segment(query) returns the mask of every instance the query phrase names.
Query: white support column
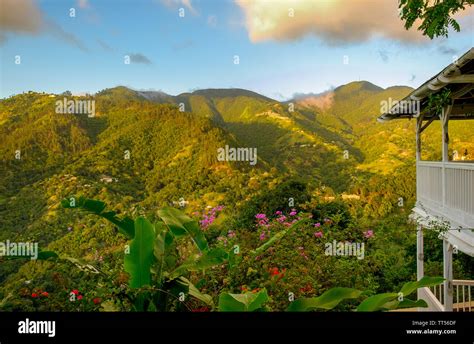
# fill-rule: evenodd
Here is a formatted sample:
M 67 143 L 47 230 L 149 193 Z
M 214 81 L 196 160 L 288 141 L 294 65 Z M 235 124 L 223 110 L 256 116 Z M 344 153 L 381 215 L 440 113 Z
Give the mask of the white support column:
M 424 275 L 424 251 L 423 230 L 423 226 L 418 224 L 417 229 L 417 276 L 417 280 L 420 280 Z
M 421 131 L 422 123 L 422 119 L 419 115 L 416 120 L 417 120 L 416 127 L 416 162 L 421 161 Z
M 452 264 L 453 246 L 445 239 L 443 239 L 443 274 L 445 279 L 444 284 L 444 303 L 445 311 L 453 311 L 453 275 Z
M 423 231 L 423 226 L 419 224 L 417 226 L 417 254 L 416 258 L 417 266 L 417 280 L 420 280 L 424 275 L 424 252 Z M 422 299 L 422 290 L 418 288 L 417 293 L 417 299 Z
M 444 162 L 448 162 L 449 160 L 448 150 L 449 140 L 449 132 L 448 127 L 450 112 L 451 114 L 452 105 L 448 105 L 443 111 L 442 115 L 440 116 L 442 128 L 442 161 Z
M 445 108 L 444 108 L 440 117 L 442 129 L 442 163 L 443 161 L 442 170 L 442 204 L 444 208 L 446 204 L 446 168 L 445 164 L 449 162 L 448 147 L 449 149 L 449 132 L 448 127 L 449 119 L 452 107 L 452 105 L 449 105 Z

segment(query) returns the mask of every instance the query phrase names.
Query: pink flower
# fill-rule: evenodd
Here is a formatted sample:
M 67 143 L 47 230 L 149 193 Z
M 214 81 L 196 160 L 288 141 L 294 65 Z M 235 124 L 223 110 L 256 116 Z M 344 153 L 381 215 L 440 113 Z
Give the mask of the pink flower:
M 261 240 L 261 241 L 265 239 L 265 234 L 263 231 L 260 235 L 259 239 Z
M 282 211 L 277 211 L 276 210 L 275 215 L 282 215 Z
M 292 213 L 291 211 L 289 215 L 291 216 L 295 216 L 297 213 L 296 211 L 292 211 Z
M 316 224 L 315 222 L 314 227 L 320 227 L 321 225 L 319 222 L 317 223 Z
M 282 215 L 281 217 L 277 218 L 277 221 L 281 223 L 282 223 L 286 220 L 286 216 Z
M 373 230 L 366 230 L 368 231 L 364 232 L 364 237 L 366 238 L 370 238 L 374 236 L 374 234 Z
M 261 213 L 254 216 L 256 217 L 254 218 L 259 219 L 266 219 L 266 215 Z
M 323 232 L 321 231 L 317 232 L 315 232 L 314 235 L 315 237 L 319 238 L 323 237 Z

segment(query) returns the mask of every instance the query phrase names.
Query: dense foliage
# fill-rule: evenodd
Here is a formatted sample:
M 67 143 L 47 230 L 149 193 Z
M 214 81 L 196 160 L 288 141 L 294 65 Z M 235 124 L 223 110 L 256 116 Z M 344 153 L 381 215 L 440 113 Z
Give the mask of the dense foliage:
M 352 309 L 367 296 L 400 290 L 405 282 L 415 280 L 415 227 L 406 220 L 415 200 L 414 137 L 413 122 L 375 124 L 381 99 L 403 97 L 410 89 L 401 87 L 382 89 L 365 82 L 347 84 L 335 90 L 334 104 L 326 108 L 310 107 L 296 101 L 294 112 L 285 104 L 242 90 L 211 90 L 171 97 L 147 97 L 122 87 L 103 91 L 95 95 L 97 114 L 92 118 L 79 114 L 55 114 L 55 101 L 64 97 L 31 92 L 0 100 L 0 241 L 38 242 L 41 250 L 56 252 L 60 258 L 34 261 L 0 258 L 0 308 L 4 310 L 177 310 L 224 310 L 234 306 L 249 310 L 286 310 L 291 293 L 295 300 L 319 296 L 335 287 L 365 291 L 353 300 L 335 305 L 337 310 Z M 216 159 L 216 149 L 225 145 L 258 148 L 258 164 L 254 167 L 245 162 L 221 162 Z M 149 252 L 154 242 L 153 253 L 144 264 L 151 264 L 150 273 L 134 277 L 136 265 L 128 256 L 125 249 L 143 245 Z M 460 152 L 474 149 L 473 128 L 455 123 L 452 127 L 453 146 Z M 439 241 L 427 235 L 427 275 L 440 276 L 442 270 Z M 364 243 L 363 258 L 327 254 L 326 243 Z M 174 231 L 170 217 L 193 219 L 193 233 L 203 232 L 198 241 Z M 473 278 L 472 261 L 461 253 L 455 257 L 455 278 Z M 81 212 L 63 208 L 60 201 L 69 200 L 76 194 L 76 206 L 86 205 L 80 200 L 95 199 L 98 211 Z M 440 145 L 434 126 L 427 129 L 423 144 L 427 152 Z M 121 228 L 119 219 L 126 220 L 143 237 L 135 243 L 135 232 L 117 234 L 116 227 Z M 164 269 L 158 272 L 159 247 L 175 260 L 160 265 Z M 209 255 L 213 264 L 197 269 L 191 266 Z M 185 103 L 186 112 L 179 111 L 179 102 Z M 113 209 L 113 214 L 104 208 L 105 203 Z M 113 222 L 98 220 L 98 214 Z M 178 215 L 175 208 L 179 208 L 186 215 Z M 178 300 L 184 290 L 185 302 Z

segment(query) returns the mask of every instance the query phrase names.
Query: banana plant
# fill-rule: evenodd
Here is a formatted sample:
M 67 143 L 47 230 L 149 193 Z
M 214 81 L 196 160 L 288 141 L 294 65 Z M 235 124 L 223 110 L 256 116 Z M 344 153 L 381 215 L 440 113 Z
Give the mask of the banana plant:
M 62 201 L 63 208 L 81 209 L 106 219 L 116 225 L 118 229 L 130 242 L 125 251 L 124 264 L 124 269 L 130 276 L 128 285 L 131 290 L 130 297 L 135 310 L 140 311 L 167 311 L 171 309 L 180 309 L 184 302 L 189 297 L 200 300 L 213 310 L 215 306 L 212 297 L 202 293 L 191 282 L 188 278 L 192 272 L 204 271 L 214 266 L 226 263 L 229 259 L 229 253 L 220 248 L 210 249 L 207 241 L 197 222 L 174 208 L 168 207 L 158 210 L 158 220 L 154 223 L 144 217 L 139 217 L 134 220 L 128 217 L 120 217 L 113 211 L 108 211 L 104 202 L 80 197 L 71 197 Z M 190 238 L 197 249 L 197 253 L 191 256 L 181 263 L 177 247 L 177 240 L 182 238 Z
M 265 288 L 257 292 L 248 292 L 240 294 L 224 293 L 226 292 L 221 293 L 219 297 L 219 301 L 218 310 L 222 312 L 248 312 L 265 311 L 264 304 L 270 299 Z
M 419 300 L 415 301 L 405 298 L 420 288 L 438 285 L 445 280 L 441 277 L 431 277 L 425 276 L 419 280 L 405 283 L 398 293 L 383 293 L 374 295 L 367 298 L 360 303 L 355 311 L 362 312 L 387 311 L 391 310 L 416 307 L 424 308 L 429 307 L 424 300 Z M 364 292 L 357 289 L 336 287 L 328 290 L 319 297 L 309 298 L 303 298 L 295 300 L 287 309 L 287 311 L 309 311 L 319 309 L 331 310 L 341 302 L 348 299 L 356 299 L 362 296 Z

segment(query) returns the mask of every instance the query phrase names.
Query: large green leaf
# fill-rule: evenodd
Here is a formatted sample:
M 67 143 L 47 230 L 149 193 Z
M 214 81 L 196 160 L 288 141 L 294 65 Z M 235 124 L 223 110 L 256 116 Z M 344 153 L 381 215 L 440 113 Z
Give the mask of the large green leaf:
M 256 311 L 262 309 L 264 303 L 268 301 L 269 298 L 266 289 L 263 289 L 257 293 L 249 292 L 242 294 L 221 293 L 219 297 L 219 311 L 228 312 L 235 312 Z
M 414 308 L 424 308 L 428 307 L 427 302 L 422 299 L 415 301 L 408 299 L 404 299 L 404 300 L 400 302 L 397 300 L 396 304 L 393 307 L 388 309 L 395 309 Z
M 445 278 L 441 277 L 434 277 L 424 276 L 426 277 L 422 277 L 419 281 L 412 282 L 408 282 L 404 284 L 400 292 L 402 293 L 404 297 L 408 296 L 419 288 L 426 287 L 434 286 L 439 284 L 443 282 Z
M 422 300 L 414 301 L 405 298 L 408 296 L 419 288 L 437 285 L 443 282 L 445 278 L 439 277 L 433 277 L 425 276 L 418 281 L 405 283 L 399 293 L 388 293 L 378 294 L 370 297 L 365 300 L 358 306 L 357 311 L 372 311 L 389 310 L 412 307 L 427 307 L 426 303 Z M 398 297 L 401 295 L 404 298 L 399 302 Z
M 190 235 L 192 239 L 195 243 L 198 248 L 202 251 L 206 251 L 208 248 L 208 244 L 203 232 L 199 226 L 198 222 L 192 219 L 177 209 L 170 207 L 165 207 L 165 208 L 158 210 L 158 215 L 168 227 L 175 237 L 179 238 L 188 235 Z
M 108 220 L 117 226 L 120 232 L 130 239 L 134 238 L 134 222 L 131 218 L 127 217 L 121 218 L 117 216 L 115 212 L 111 211 L 105 212 L 106 206 L 104 202 L 95 200 L 88 199 L 82 196 L 78 197 L 73 196 L 68 199 L 64 199 L 61 203 L 64 208 L 80 208 L 97 215 L 102 217 Z
M 154 227 L 145 217 L 138 217 L 135 221 L 135 238 L 131 241 L 129 249 L 131 251 L 125 255 L 124 264 L 125 271 L 130 274 L 129 286 L 132 288 L 139 288 L 151 284 L 151 271 L 150 273 L 151 266 L 154 260 L 154 254 L 153 256 L 155 234 Z
M 182 264 L 170 274 L 170 280 L 178 277 L 189 271 L 203 271 L 212 267 L 218 265 L 225 263 L 228 259 L 228 253 L 223 249 L 219 248 L 215 248 L 204 253 L 197 259 L 192 258 Z
M 201 293 L 194 284 L 192 284 L 189 280 L 184 277 L 180 277 L 179 279 L 179 283 L 186 285 L 188 288 L 189 295 L 201 301 L 212 308 L 214 308 L 214 302 L 211 295 Z
M 396 293 L 383 293 L 381 294 L 377 294 L 366 299 L 357 307 L 357 311 L 364 312 L 370 312 L 375 311 L 386 310 L 385 305 L 390 302 L 395 300 L 399 295 Z
M 328 310 L 332 309 L 338 305 L 342 301 L 346 299 L 351 299 L 358 298 L 362 293 L 362 291 L 350 288 L 336 287 L 328 290 L 318 297 L 312 298 L 303 298 L 293 301 L 286 311 L 308 311 L 316 309 L 324 309 Z
M 158 283 L 160 286 L 163 279 L 163 270 L 166 264 L 165 259 L 167 254 L 166 249 L 167 245 L 166 244 L 166 236 L 168 232 L 165 226 L 162 222 L 156 222 L 155 227 L 156 235 L 154 243 L 154 250 L 153 252 L 156 259 L 156 271 Z

